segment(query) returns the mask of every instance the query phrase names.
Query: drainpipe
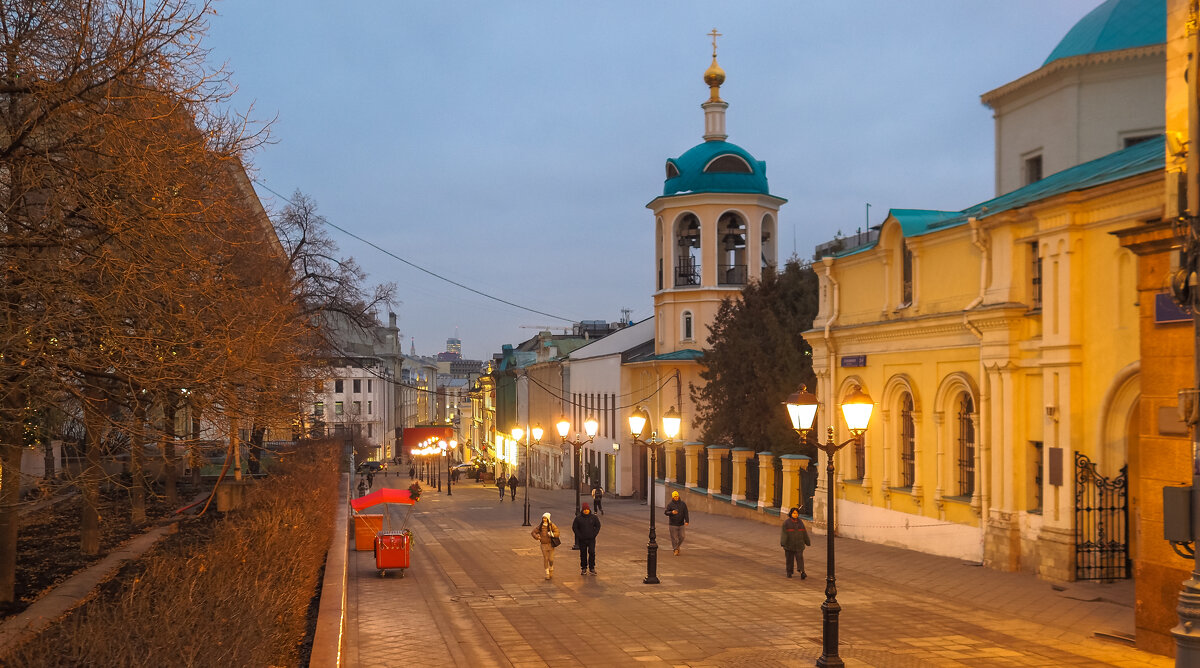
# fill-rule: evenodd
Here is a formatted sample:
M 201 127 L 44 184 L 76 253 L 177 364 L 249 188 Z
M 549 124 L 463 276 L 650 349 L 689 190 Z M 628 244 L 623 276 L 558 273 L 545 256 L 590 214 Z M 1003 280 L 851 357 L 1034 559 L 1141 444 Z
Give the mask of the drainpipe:
M 825 276 L 831 287 L 830 297 L 832 304 L 832 310 L 825 323 L 824 330 L 824 340 L 830 362 L 829 373 L 830 379 L 829 400 L 826 404 L 832 412 L 833 388 L 835 381 L 836 356 L 831 334 L 831 329 L 840 314 L 840 290 L 839 285 L 832 275 L 833 257 L 824 257 L 822 260 Z M 827 424 L 832 424 L 832 413 L 827 418 Z
M 981 528 L 986 528 L 986 511 L 990 503 L 990 487 L 988 483 L 990 470 L 990 418 L 991 414 L 989 385 L 982 353 L 983 336 L 981 330 L 969 320 L 969 312 L 983 303 L 987 289 L 990 284 L 990 244 L 978 219 L 973 216 L 968 218 L 973 244 L 980 252 L 980 293 L 964 308 L 963 325 L 980 342 L 979 387 L 980 394 L 978 410 L 980 424 L 977 432 L 980 437 L 978 463 L 978 485 L 973 502 L 978 498 Z

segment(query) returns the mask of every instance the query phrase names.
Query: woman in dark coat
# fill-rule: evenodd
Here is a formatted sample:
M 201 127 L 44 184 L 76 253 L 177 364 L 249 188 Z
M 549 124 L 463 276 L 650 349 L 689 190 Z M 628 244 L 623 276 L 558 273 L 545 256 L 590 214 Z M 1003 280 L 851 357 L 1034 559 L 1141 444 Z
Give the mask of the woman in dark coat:
M 803 553 L 805 547 L 811 544 L 805 525 L 800 517 L 798 508 L 794 507 L 789 510 L 787 519 L 783 523 L 781 533 L 781 546 L 785 549 L 786 561 L 786 577 L 793 578 L 794 564 L 799 571 L 801 579 L 806 579 L 807 575 L 804 568 Z

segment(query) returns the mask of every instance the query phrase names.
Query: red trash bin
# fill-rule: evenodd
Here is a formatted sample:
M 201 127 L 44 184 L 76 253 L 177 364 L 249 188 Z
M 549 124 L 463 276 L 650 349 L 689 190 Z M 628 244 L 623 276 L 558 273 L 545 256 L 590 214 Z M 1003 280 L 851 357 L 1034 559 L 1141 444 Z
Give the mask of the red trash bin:
M 400 578 L 404 576 L 404 569 L 409 568 L 410 558 L 410 535 L 406 532 L 398 532 L 394 533 L 378 533 L 375 538 L 374 549 L 376 564 L 380 576 L 384 577 L 388 569 L 399 569 Z

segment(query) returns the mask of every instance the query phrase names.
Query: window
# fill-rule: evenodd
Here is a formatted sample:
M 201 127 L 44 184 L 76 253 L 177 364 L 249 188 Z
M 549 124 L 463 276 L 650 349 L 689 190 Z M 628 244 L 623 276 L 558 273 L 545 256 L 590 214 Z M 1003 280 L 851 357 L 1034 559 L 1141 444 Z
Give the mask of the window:
M 367 383 L 367 392 L 370 393 L 373 391 L 372 388 L 372 380 L 368 378 Z
M 343 380 L 334 380 L 334 393 L 343 393 L 344 387 Z
M 865 438 L 855 439 L 853 446 L 853 451 L 855 467 L 855 471 L 857 476 L 857 480 L 861 482 L 865 477 L 866 469 L 866 451 Z
M 1123 148 L 1127 148 L 1145 141 L 1155 138 L 1158 134 L 1148 134 L 1146 135 L 1140 135 L 1128 136 L 1123 138 Z
M 357 415 L 361 414 L 361 401 L 354 401 L 352 405 L 353 407 L 353 415 Z
M 372 439 L 373 435 L 373 426 L 370 422 L 367 425 L 367 437 Z
M 710 161 L 705 167 L 703 171 L 707 173 L 714 173 L 718 172 L 729 173 L 742 173 L 749 174 L 753 173 L 750 165 L 745 159 L 739 156 L 731 154 L 726 154 L 717 157 Z
M 339 416 L 343 415 L 344 411 L 344 406 L 342 401 L 335 401 L 335 415 Z
M 900 438 L 900 487 L 910 488 L 914 485 L 915 471 L 915 426 L 913 417 L 914 403 L 911 393 L 906 392 L 901 401 L 900 425 L 901 429 Z
M 324 415 L 324 402 L 318 402 L 313 404 L 313 415 L 319 417 Z
M 674 163 L 669 160 L 666 164 L 666 178 L 669 179 L 677 177 L 681 174 L 678 169 Z
M 693 340 L 693 314 L 689 311 L 684 311 L 682 318 L 681 335 L 682 340 L 689 341 Z
M 361 393 L 361 379 L 355 379 L 352 381 L 353 385 L 353 393 Z
M 901 298 L 900 303 L 901 307 L 910 305 L 913 300 L 913 255 L 906 241 L 901 240 L 901 264 L 902 268 L 901 285 Z
M 958 436 L 957 440 L 958 462 L 958 496 L 968 497 L 974 495 L 975 465 L 975 429 L 973 419 L 974 406 L 971 396 L 964 391 L 960 396 L 958 404 Z
M 373 414 L 373 410 L 372 409 L 373 405 L 373 401 L 367 401 L 367 414 L 369 415 Z
M 1028 185 L 1041 180 L 1043 177 L 1043 162 L 1042 155 L 1038 154 L 1026 158 L 1024 162 L 1024 185 Z
M 1031 447 L 1030 458 L 1030 467 L 1032 482 L 1031 490 L 1030 511 L 1041 513 L 1043 504 L 1042 497 L 1043 473 L 1043 442 L 1039 441 L 1034 441 L 1029 443 Z
M 1033 310 L 1042 308 L 1042 260 L 1040 256 L 1039 245 L 1037 241 L 1030 242 L 1031 262 L 1031 279 L 1030 283 L 1031 291 L 1031 302 Z

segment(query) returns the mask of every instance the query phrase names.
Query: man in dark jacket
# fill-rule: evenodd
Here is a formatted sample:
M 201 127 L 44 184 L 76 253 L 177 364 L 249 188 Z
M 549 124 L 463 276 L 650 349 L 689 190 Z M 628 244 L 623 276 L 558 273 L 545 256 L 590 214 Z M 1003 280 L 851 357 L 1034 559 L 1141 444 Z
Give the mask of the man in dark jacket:
M 673 553 L 677 557 L 680 553 L 680 548 L 685 536 L 684 527 L 689 524 L 688 506 L 681 499 L 678 491 L 672 491 L 671 500 L 667 505 L 664 512 L 669 517 L 669 530 Z
M 572 527 L 579 550 L 581 569 L 581 575 L 587 574 L 596 575 L 595 566 L 595 543 L 601 524 L 597 516 L 592 513 L 588 504 L 583 502 L 580 514 L 574 519 Z
M 784 549 L 786 557 L 786 576 L 790 579 L 793 575 L 793 563 L 797 566 L 802 580 L 807 577 L 804 566 L 803 553 L 805 547 L 811 544 L 804 523 L 800 517 L 798 508 L 794 507 L 789 510 L 788 518 L 783 523 L 781 534 L 781 545 Z
M 515 496 L 516 492 L 519 482 L 515 474 L 512 474 L 508 481 L 508 485 L 511 491 L 511 499 L 515 501 Z
M 499 499 L 502 503 L 505 489 L 505 479 L 501 473 L 497 475 L 495 482 L 495 486 L 499 489 Z

